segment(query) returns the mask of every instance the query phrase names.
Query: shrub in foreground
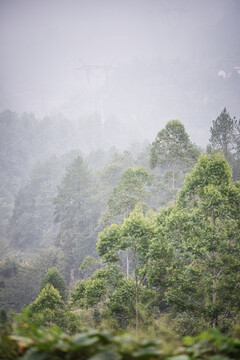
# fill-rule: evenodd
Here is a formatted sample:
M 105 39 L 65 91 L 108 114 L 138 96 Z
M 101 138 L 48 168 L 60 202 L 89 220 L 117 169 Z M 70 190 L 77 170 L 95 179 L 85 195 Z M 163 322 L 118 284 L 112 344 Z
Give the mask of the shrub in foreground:
M 180 360 L 209 359 L 216 360 L 239 359 L 240 349 L 240 339 L 227 337 L 215 329 L 205 332 L 194 338 L 190 337 L 186 337 L 181 344 L 168 344 L 160 339 L 152 339 L 138 340 L 134 337 L 126 333 L 115 334 L 105 331 L 91 330 L 72 336 L 65 334 L 58 328 L 50 328 L 43 330 L 36 330 L 32 335 L 27 337 L 5 334 L 2 335 L 0 345 L 0 359 L 12 360 L 19 359 L 29 360 L 40 359 L 63 359 L 74 360 L 78 359 L 101 360 L 126 360 L 139 359 L 152 360 L 156 359 L 167 360 Z

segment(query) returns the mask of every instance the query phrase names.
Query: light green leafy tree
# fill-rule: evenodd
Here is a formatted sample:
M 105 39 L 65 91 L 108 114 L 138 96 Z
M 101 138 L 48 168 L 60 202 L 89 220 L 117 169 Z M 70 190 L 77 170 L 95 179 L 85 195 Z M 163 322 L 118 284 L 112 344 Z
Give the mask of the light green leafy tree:
M 36 300 L 32 303 L 29 305 L 29 309 L 34 312 L 38 311 L 42 311 L 46 309 L 55 310 L 59 309 L 63 309 L 65 306 L 63 301 L 58 291 L 53 285 L 49 284 L 47 284 L 40 293 Z
M 178 120 L 170 120 L 164 128 L 160 131 L 152 144 L 150 159 L 150 165 L 152 169 L 159 168 L 160 172 L 161 186 L 165 202 L 171 200 L 175 201 L 177 190 L 182 186 L 185 174 L 191 169 L 197 160 L 200 153 L 200 149 L 190 141 L 189 136 L 186 132 L 183 124 Z
M 25 324 L 30 322 L 30 331 L 33 324 L 37 324 L 39 328 L 43 326 L 48 327 L 54 325 L 56 325 L 69 333 L 73 333 L 79 330 L 80 323 L 76 316 L 71 312 L 68 309 L 57 289 L 52 285 L 48 283 L 42 290 L 39 294 L 37 298 L 29 305 L 27 309 L 23 310 L 19 316 L 19 320 Z
M 121 253 L 126 252 L 126 277 L 129 278 L 131 273 L 133 279 L 135 290 L 135 306 L 136 330 L 138 330 L 139 316 L 139 293 L 141 286 L 145 284 L 147 273 L 145 266 L 147 264 L 148 252 L 150 241 L 154 234 L 154 229 L 150 217 L 144 217 L 140 206 L 138 205 L 128 218 L 125 219 L 122 225 L 118 224 L 113 224 L 99 235 L 97 246 L 99 254 L 107 263 L 113 263 L 118 262 L 123 266 L 123 262 L 121 258 Z
M 128 277 L 130 278 L 125 278 L 118 282 L 118 284 L 112 292 L 110 293 L 108 301 L 106 303 L 106 307 L 105 311 L 106 317 L 112 317 L 117 320 L 118 327 L 125 328 L 130 324 L 135 325 L 136 331 L 137 333 L 140 323 L 147 323 L 148 319 L 152 319 L 152 312 L 154 308 L 157 304 L 157 297 L 155 291 L 146 287 L 146 286 L 139 283 L 136 288 L 136 280 L 132 277 Z
M 71 293 L 71 297 L 70 301 L 72 306 L 77 306 L 81 308 L 89 308 L 93 307 L 98 304 L 106 298 L 107 292 L 107 288 L 106 284 L 104 280 L 99 278 L 95 278 L 91 279 L 91 278 L 87 280 L 80 280 L 76 283 L 72 292 Z
M 39 294 L 35 301 L 30 304 L 28 308 L 31 316 L 34 322 L 34 317 L 38 318 L 39 316 L 43 316 L 43 324 L 47 326 L 53 324 L 62 326 L 64 322 L 66 310 L 67 310 L 65 305 L 57 289 L 54 288 L 51 284 L 47 284 Z
M 165 235 L 172 247 L 175 257 L 169 269 L 171 279 L 167 294 L 168 300 L 175 305 L 175 309 L 179 312 L 185 312 L 195 317 L 204 318 L 206 323 L 213 326 L 225 326 L 238 311 L 240 304 L 239 300 L 240 246 L 239 227 L 240 223 L 240 189 L 239 184 L 231 184 L 231 170 L 223 155 L 214 152 L 211 156 L 204 155 L 200 157 L 195 169 L 186 179 L 184 188 L 180 192 L 177 206 L 173 208 L 167 219 L 164 231 Z
M 133 168 L 129 168 L 125 170 L 120 179 L 118 183 L 114 188 L 112 194 L 109 198 L 107 204 L 107 211 L 104 216 L 104 221 L 105 225 L 115 222 L 121 222 L 125 218 L 127 218 L 134 209 L 137 204 L 141 204 L 142 206 L 147 207 L 146 199 L 150 196 L 149 187 L 151 183 L 152 177 L 148 171 L 144 168 L 140 166 Z

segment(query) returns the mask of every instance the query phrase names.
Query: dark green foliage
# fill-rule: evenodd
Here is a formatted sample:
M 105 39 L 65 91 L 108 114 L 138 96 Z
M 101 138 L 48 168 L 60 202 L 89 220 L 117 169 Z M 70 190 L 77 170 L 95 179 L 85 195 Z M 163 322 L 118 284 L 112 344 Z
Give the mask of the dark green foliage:
M 222 151 L 225 157 L 233 169 L 233 180 L 240 180 L 240 121 L 235 118 L 231 118 L 225 107 L 219 116 L 214 120 L 210 129 L 211 135 L 209 140 L 210 144 L 209 152 L 213 149 L 218 151 Z
M 37 282 L 38 277 L 32 263 L 19 262 L 15 260 L 8 259 L 1 262 L 0 265 L 0 277 L 1 281 L 0 302 L 0 306 L 3 306 L 7 309 L 16 310 L 20 310 L 24 304 L 28 304 L 33 301 L 37 293 L 38 281 Z
M 217 118 L 217 119 L 213 121 L 212 126 L 210 129 L 211 135 L 210 139 L 209 140 L 212 147 L 217 150 L 222 151 L 225 157 L 229 160 L 229 154 L 234 151 L 236 150 L 235 141 L 235 134 L 237 122 L 235 119 L 232 119 L 227 111 L 226 106 L 221 113 Z
M 179 200 L 176 207 L 171 212 L 167 219 L 164 231 L 175 253 L 169 270 L 170 278 L 167 294 L 168 300 L 175 306 L 176 312 L 180 315 L 186 312 L 195 323 L 205 321 L 206 326 L 218 326 L 225 330 L 231 328 L 231 322 L 237 316 L 240 304 L 239 299 L 240 291 L 239 287 L 240 257 L 239 234 L 240 208 L 240 192 L 238 186 L 231 184 L 231 170 L 223 155 L 214 153 L 210 156 L 204 155 L 200 157 L 195 169 L 186 179 L 184 188 L 180 191 Z
M 126 329 L 128 325 L 136 326 L 136 310 L 138 313 L 138 322 L 137 327 L 139 324 L 147 324 L 148 318 L 152 319 L 151 314 L 156 303 L 156 296 L 155 292 L 139 284 L 136 290 L 136 284 L 133 278 L 124 279 L 120 280 L 115 289 L 110 295 L 106 305 L 104 316 L 107 318 L 112 319 L 117 319 L 118 328 Z M 141 314 L 140 308 L 145 309 Z M 136 303 L 136 295 L 137 299 L 138 303 Z
M 53 222 L 54 211 L 54 207 L 51 200 L 57 195 L 57 187 L 60 183 L 65 171 L 66 165 L 70 163 L 76 155 L 76 152 L 72 152 L 60 157 L 53 157 L 51 158 L 43 164 L 37 164 L 30 173 L 30 180 L 18 193 L 15 199 L 14 211 L 10 220 L 10 228 L 9 233 L 11 240 L 11 244 L 14 249 L 19 249 L 28 252 L 35 251 L 40 248 L 44 248 L 53 243 L 53 239 L 57 234 L 58 226 Z
M 186 331 L 197 333 L 199 329 L 205 329 L 211 326 L 220 326 L 225 332 L 230 331 L 234 319 L 238 316 L 239 306 L 239 290 L 240 254 L 239 241 L 240 199 L 239 184 L 231 184 L 231 170 L 224 156 L 215 152 L 209 156 L 205 154 L 201 156 L 193 172 L 186 178 L 184 187 L 180 192 L 177 204 L 162 211 L 157 215 L 152 213 L 144 217 L 137 207 L 122 224 L 113 224 L 100 234 L 97 247 L 100 255 L 107 264 L 117 263 L 121 264 L 123 273 L 134 278 L 136 309 L 144 303 L 140 298 L 141 287 L 144 283 L 154 290 L 152 298 L 157 294 L 159 308 L 166 309 L 166 301 L 170 305 L 169 309 L 179 325 L 186 324 L 177 330 L 186 335 Z M 129 301 L 122 304 L 119 297 L 113 303 L 112 315 L 123 314 L 123 322 L 127 323 L 127 319 L 131 319 L 130 310 L 132 306 L 129 294 Z M 121 293 L 121 280 L 109 294 L 109 305 L 114 297 Z M 154 300 L 149 306 L 154 310 Z
M 95 272 L 100 266 L 99 260 L 91 256 L 86 256 L 88 257 L 85 257 L 81 264 L 79 268 L 81 275 L 83 275 L 84 278 L 87 278 Z
M 42 280 L 41 281 L 39 288 L 39 291 L 40 293 L 47 284 L 51 284 L 55 289 L 57 289 L 62 299 L 65 300 L 67 299 L 66 286 L 65 280 L 63 278 L 60 274 L 58 270 L 58 269 L 53 267 L 53 268 L 48 269 L 46 274 Z
M 210 156 L 201 156 L 193 172 L 187 177 L 183 186 L 183 177 L 193 166 L 200 152 L 198 148 L 191 143 L 183 125 L 177 120 L 172 120 L 158 134 L 151 147 L 147 146 L 139 156 L 140 146 L 132 147 L 132 154 L 128 151 L 117 153 L 113 149 L 107 155 L 100 151 L 92 152 L 88 158 L 92 169 L 99 169 L 96 173 L 90 172 L 83 158 L 74 153 L 64 158 L 50 158 L 46 163 L 37 165 L 32 172 L 28 183 L 27 178 L 33 159 L 26 165 L 26 175 L 22 172 L 29 148 L 33 146 L 35 155 L 41 144 L 27 144 L 21 155 L 3 156 L 0 162 L 4 169 L 1 174 L 3 179 L 0 190 L 0 244 L 3 254 L 10 251 L 7 230 L 8 221 L 12 213 L 9 233 L 12 243 L 11 258 L 0 261 L 0 306 L 19 311 L 24 305 L 29 306 L 29 316 L 40 328 L 54 324 L 69 332 L 76 332 L 80 327 L 76 312 L 97 326 L 102 327 L 107 323 L 113 328 L 136 328 L 136 332 L 147 326 L 161 313 L 168 313 L 173 327 L 180 334 L 195 334 L 211 326 L 218 326 L 227 334 L 239 330 L 240 287 L 240 250 L 239 246 L 240 202 L 239 183 L 231 183 L 231 171 L 224 157 L 212 151 Z M 211 145 L 217 149 L 221 149 L 232 166 L 236 178 L 239 162 L 239 144 L 240 124 L 224 110 L 211 129 Z M 66 284 L 57 269 L 61 272 L 71 288 L 79 277 L 71 294 L 71 304 L 74 308 L 74 313 L 68 310 L 66 303 Z M 170 200 L 176 203 L 156 214 L 152 210 L 147 213 L 150 205 L 166 204 Z M 48 248 L 37 258 L 31 258 L 31 252 L 51 245 L 55 237 L 56 248 Z M 142 165 L 147 163 L 149 156 L 156 176 L 152 176 Z M 105 217 L 106 223 L 116 222 L 102 231 L 101 218 L 106 209 Z M 23 160 L 12 180 L 7 160 L 11 169 L 17 169 L 18 156 Z M 29 130 L 34 132 L 32 118 L 25 116 L 24 121 Z M 149 349 L 140 353 L 134 353 L 135 358 L 147 358 Z M 92 123 L 97 125 L 97 133 L 100 137 L 99 118 L 93 117 Z M 195 355 L 183 351 L 177 354 L 189 359 Z M 97 250 L 102 260 L 96 260 L 96 241 L 100 230 Z M 17 120 L 12 116 L 9 126 L 17 127 Z M 37 128 L 45 129 L 49 120 L 44 124 L 38 123 Z M 63 179 L 64 167 L 76 158 L 67 169 Z M 21 314 L 21 326 L 25 324 L 25 315 Z M 112 156 L 111 163 L 105 163 L 111 152 Z M 55 225 L 52 220 L 55 207 Z M 219 336 L 215 332 L 211 341 Z M 149 200 L 150 194 L 156 199 Z M 4 318 L 4 311 L 0 315 Z M 177 192 L 182 187 L 178 196 Z
M 60 224 L 60 230 L 57 238 L 56 243 L 64 252 L 66 263 L 64 275 L 69 281 L 71 271 L 78 270 L 81 263 L 84 257 L 94 253 L 98 228 L 97 223 L 100 211 L 97 200 L 96 191 L 96 184 L 86 165 L 81 157 L 77 157 L 71 165 L 67 169 L 67 171 L 58 190 L 58 196 L 54 199 L 55 209 L 55 221 Z
M 3 306 L 7 309 L 18 311 L 25 305 L 29 305 L 37 296 L 38 292 L 39 284 L 47 269 L 56 266 L 60 268 L 63 268 L 64 261 L 62 252 L 58 249 L 54 248 L 50 248 L 44 251 L 30 261 L 24 261 L 12 259 L 6 259 L 0 262 L 0 306 Z
M 154 237 L 155 233 L 153 223 L 148 216 L 144 217 L 139 205 L 135 210 L 130 214 L 129 218 L 125 219 L 123 224 L 113 224 L 100 233 L 97 246 L 99 253 L 106 263 L 111 265 L 117 262 L 121 265 L 123 274 L 125 274 L 126 278 L 120 279 L 114 284 L 114 288 L 110 287 L 109 295 L 109 299 L 106 305 L 106 316 L 113 317 L 117 320 L 120 327 L 124 327 L 134 320 L 137 331 L 141 318 L 139 310 L 141 307 L 145 307 L 145 314 L 156 305 L 156 293 L 144 286 L 147 278 L 147 269 L 146 265 L 148 261 L 149 255 L 148 251 L 150 243 L 150 239 Z
M 51 284 L 47 284 L 39 294 L 36 300 L 29 305 L 27 314 L 32 322 L 37 323 L 39 327 L 46 327 L 50 326 L 54 324 L 58 326 L 65 331 L 67 331 L 70 333 L 76 331 L 77 321 L 75 315 L 68 310 L 59 293 Z M 25 313 L 22 313 L 19 318 L 21 321 L 24 320 Z M 20 318 L 23 317 L 23 319 Z
M 199 150 L 196 146 L 191 143 L 188 135 L 185 131 L 184 125 L 178 120 L 172 120 L 167 123 L 165 128 L 159 132 L 155 140 L 152 145 L 151 152 L 150 164 L 152 168 L 161 165 L 166 165 L 171 168 L 171 167 L 179 169 L 180 166 L 191 166 L 196 161 L 199 154 Z
M 212 360 L 239 359 L 240 343 L 240 339 L 226 337 L 216 330 L 203 333 L 194 338 L 186 337 L 182 343 L 177 343 L 172 340 L 167 342 L 163 339 L 152 339 L 147 337 L 143 340 L 135 338 L 127 333 L 113 334 L 109 332 L 105 331 L 90 330 L 71 336 L 64 334 L 57 328 L 52 328 L 44 331 L 36 330 L 30 336 L 10 335 L 2 334 L 0 345 L 0 359 L 10 360 L 21 359 L 27 360 L 48 359 L 60 359 L 73 360 L 77 359 L 106 360 L 132 360 L 136 359 L 147 360 L 193 360 L 197 359 L 208 360 Z
M 8 316 L 7 312 L 5 308 L 1 308 L 0 311 L 0 329 L 4 328 L 4 327 L 6 324 L 8 320 Z
M 107 287 L 103 279 L 95 278 L 84 281 L 86 280 L 81 280 L 76 283 L 74 288 L 72 292 L 71 293 L 71 299 L 70 301 L 73 306 L 75 306 L 83 308 L 90 308 L 98 304 L 99 302 L 104 300 L 106 296 L 107 292 Z

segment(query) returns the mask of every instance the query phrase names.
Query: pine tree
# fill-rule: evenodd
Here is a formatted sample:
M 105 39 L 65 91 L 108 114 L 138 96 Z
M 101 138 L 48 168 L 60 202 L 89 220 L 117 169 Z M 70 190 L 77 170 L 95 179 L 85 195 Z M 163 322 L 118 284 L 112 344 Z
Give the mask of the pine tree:
M 64 276 L 69 280 L 70 274 L 78 269 L 84 257 L 91 254 L 94 254 L 98 228 L 98 219 L 100 211 L 97 200 L 97 189 L 93 178 L 87 166 L 81 157 L 77 157 L 71 165 L 67 169 L 66 174 L 58 190 L 58 196 L 54 199 L 55 209 L 55 221 L 60 224 L 60 230 L 56 240 L 56 245 L 60 247 L 64 251 L 66 264 Z
M 210 144 L 210 150 L 213 149 L 218 151 L 222 151 L 225 157 L 229 163 L 232 167 L 233 171 L 233 180 L 240 180 L 240 120 L 236 120 L 236 118 L 231 118 L 225 107 L 219 116 L 214 120 L 210 129 L 211 136 L 209 140 Z

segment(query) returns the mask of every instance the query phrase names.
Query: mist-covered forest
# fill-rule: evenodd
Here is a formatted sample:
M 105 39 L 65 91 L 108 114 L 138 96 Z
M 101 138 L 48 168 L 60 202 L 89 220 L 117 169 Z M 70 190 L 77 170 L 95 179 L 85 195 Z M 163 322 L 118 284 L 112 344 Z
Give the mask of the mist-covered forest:
M 239 2 L 232 0 L 190 2 L 186 0 L 113 2 L 105 1 L 9 1 L 1 0 L 0 5 L 2 64 L 1 71 L 0 138 L 0 359 L 7 359 L 164 359 L 239 359 L 240 347 L 240 92 Z

